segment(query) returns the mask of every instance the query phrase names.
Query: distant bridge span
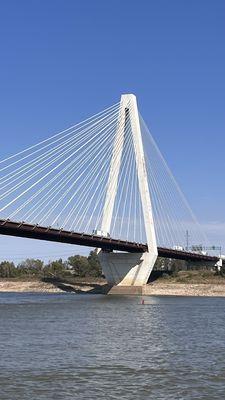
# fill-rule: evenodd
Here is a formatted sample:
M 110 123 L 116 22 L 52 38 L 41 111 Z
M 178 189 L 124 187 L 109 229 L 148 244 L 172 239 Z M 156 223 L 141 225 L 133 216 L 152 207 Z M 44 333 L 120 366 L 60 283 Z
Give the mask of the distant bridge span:
M 15 222 L 15 221 L 0 219 L 0 234 L 4 235 L 20 237 L 55 242 L 92 247 L 100 248 L 105 251 L 112 251 L 114 250 L 132 253 L 143 253 L 149 250 L 147 244 L 125 241 L 116 239 L 109 237 L 101 237 L 96 235 L 92 235 L 84 233 L 73 232 L 55 228 L 29 224 L 24 222 Z M 160 247 L 158 247 L 158 257 L 177 259 L 189 261 L 206 261 L 215 263 L 220 260 L 218 257 L 183 251 Z

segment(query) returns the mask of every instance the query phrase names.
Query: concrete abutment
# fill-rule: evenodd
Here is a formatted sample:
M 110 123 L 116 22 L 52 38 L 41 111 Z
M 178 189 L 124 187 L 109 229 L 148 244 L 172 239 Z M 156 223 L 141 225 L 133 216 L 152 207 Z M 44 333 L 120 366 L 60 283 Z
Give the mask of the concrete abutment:
M 147 282 L 157 257 L 157 254 L 147 252 L 143 253 L 116 253 L 110 252 L 110 253 L 101 251 L 98 255 L 102 269 L 108 283 L 112 288 L 109 294 L 141 294 L 142 290 L 141 289 Z

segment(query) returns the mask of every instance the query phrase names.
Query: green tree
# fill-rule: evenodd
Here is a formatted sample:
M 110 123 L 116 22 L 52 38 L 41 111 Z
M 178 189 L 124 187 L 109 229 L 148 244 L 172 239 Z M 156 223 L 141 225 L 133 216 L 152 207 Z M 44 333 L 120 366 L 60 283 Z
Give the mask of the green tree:
M 177 272 L 181 270 L 187 270 L 187 262 L 184 260 L 177 260 L 175 259 L 158 257 L 154 266 L 154 270 L 163 271 Z
M 3 278 L 11 278 L 16 276 L 17 275 L 17 271 L 15 266 L 13 262 L 5 261 L 4 261 L 0 263 L 0 277 Z
M 99 260 L 97 254 L 97 250 L 93 250 L 95 251 L 90 251 L 88 258 L 89 268 L 90 276 L 99 277 L 102 275 L 102 271 Z
M 43 271 L 45 276 L 47 275 L 53 277 L 58 278 L 62 276 L 66 275 L 66 264 L 62 259 L 58 259 L 58 260 L 53 261 L 48 264 L 45 266 Z
M 44 262 L 38 259 L 27 259 L 18 264 L 18 267 L 17 267 L 20 272 L 20 273 L 28 275 L 40 275 L 42 271 Z
M 89 271 L 89 263 L 87 257 L 78 255 L 74 255 L 76 256 L 70 256 L 68 259 L 68 265 L 72 267 L 73 270 L 75 275 L 82 277 L 84 277 L 88 275 Z

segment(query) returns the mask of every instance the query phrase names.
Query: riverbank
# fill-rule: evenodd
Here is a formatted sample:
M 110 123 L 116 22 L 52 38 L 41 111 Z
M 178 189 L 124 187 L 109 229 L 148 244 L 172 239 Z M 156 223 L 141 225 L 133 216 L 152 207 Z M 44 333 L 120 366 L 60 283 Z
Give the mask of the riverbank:
M 188 271 L 181 271 L 175 274 L 170 275 L 166 274 L 162 274 L 159 278 L 155 280 L 151 283 L 145 286 L 144 294 L 149 295 L 157 295 L 180 296 L 204 296 L 225 297 L 225 277 L 217 274 L 213 271 L 207 270 L 192 270 Z
M 156 296 L 156 295 L 171 296 L 204 296 L 225 297 L 225 277 L 218 275 L 211 271 L 182 271 L 177 274 L 171 276 L 164 274 L 145 286 L 143 289 L 143 295 Z M 105 294 L 108 292 L 109 288 L 105 279 L 101 278 L 74 278 L 70 280 L 61 278 L 62 279 L 37 279 L 28 278 L 24 279 L 9 279 L 5 278 L 0 280 L 0 292 L 25 292 L 48 293 L 61 293 L 65 292 L 78 293 L 94 293 Z
M 25 292 L 48 293 L 61 293 L 65 292 L 84 293 L 104 293 L 104 288 L 109 287 L 104 279 L 94 279 L 90 281 L 88 280 L 77 280 L 77 282 L 69 282 L 62 279 L 51 279 L 47 280 L 35 279 L 27 280 L 29 279 L 10 279 L 8 280 L 4 278 L 0 280 L 0 292 Z
M 177 283 L 164 283 L 156 282 L 145 286 L 143 293 L 144 295 L 159 296 L 200 296 L 221 297 L 225 297 L 225 284 L 199 284 Z
M 0 281 L 0 292 L 37 292 L 52 293 L 63 292 L 63 291 L 52 284 L 39 281 L 24 281 L 20 280 L 16 281 L 8 280 L 5 279 Z

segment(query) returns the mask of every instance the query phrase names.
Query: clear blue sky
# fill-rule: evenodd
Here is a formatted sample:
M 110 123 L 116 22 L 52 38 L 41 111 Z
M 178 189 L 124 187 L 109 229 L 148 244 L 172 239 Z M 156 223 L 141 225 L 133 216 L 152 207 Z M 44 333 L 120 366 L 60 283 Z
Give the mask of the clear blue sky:
M 135 93 L 138 97 L 141 112 L 149 126 L 153 135 L 198 218 L 208 228 L 214 227 L 218 240 L 224 244 L 225 216 L 224 210 L 225 190 L 224 178 L 225 162 L 225 27 L 225 0 L 156 0 L 122 0 L 53 0 L 9 0 L 1 2 L 0 23 L 0 116 L 1 158 L 40 140 L 118 101 L 122 93 Z M 13 254 L 56 253 L 71 251 L 71 247 L 21 240 L 0 237 L 0 251 L 4 254 Z

